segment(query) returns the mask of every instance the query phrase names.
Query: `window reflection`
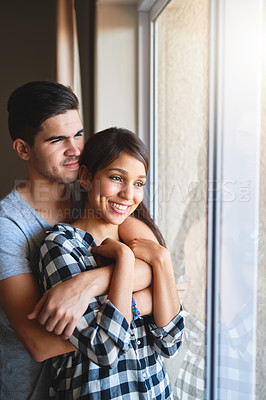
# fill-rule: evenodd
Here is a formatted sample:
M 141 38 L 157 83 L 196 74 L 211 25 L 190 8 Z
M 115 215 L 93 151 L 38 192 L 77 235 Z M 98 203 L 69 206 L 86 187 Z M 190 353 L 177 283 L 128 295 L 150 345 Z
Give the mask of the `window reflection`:
M 266 363 L 266 356 L 265 352 L 266 346 L 266 337 L 265 333 L 266 319 L 266 270 L 265 266 L 266 260 L 265 242 L 266 238 L 266 169 L 266 0 L 263 0 L 263 37 L 262 46 L 263 50 L 262 59 L 262 110 L 260 152 L 260 195 L 259 224 L 259 233 L 258 237 L 259 241 L 258 258 L 258 281 L 257 314 L 257 339 L 256 366 L 256 388 L 257 400 L 264 400 L 266 391 L 266 381 L 265 377 Z
M 184 310 L 186 311 L 184 341 L 182 349 L 175 358 L 166 362 L 175 400 L 184 399 L 204 399 L 205 371 L 205 303 L 206 281 L 206 241 L 207 161 L 208 105 L 208 46 L 209 1 L 172 0 L 156 20 L 155 28 L 156 36 L 156 74 L 155 81 L 157 97 L 155 101 L 157 105 L 155 116 L 156 122 L 156 136 L 158 152 L 158 174 L 156 186 L 157 208 L 157 222 L 165 238 L 172 255 L 176 279 Z

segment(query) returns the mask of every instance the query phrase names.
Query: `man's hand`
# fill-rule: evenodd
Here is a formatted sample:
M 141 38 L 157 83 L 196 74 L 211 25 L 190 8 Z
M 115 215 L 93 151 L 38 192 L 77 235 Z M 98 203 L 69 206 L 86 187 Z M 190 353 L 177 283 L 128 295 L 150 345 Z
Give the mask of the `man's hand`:
M 53 332 L 57 335 L 62 335 L 64 339 L 69 339 L 73 332 L 77 323 L 87 309 L 90 298 L 89 290 L 83 287 L 82 280 L 84 277 L 82 273 L 75 276 L 71 279 L 60 284 L 54 287 L 45 293 L 36 305 L 31 313 L 27 315 L 27 319 L 38 319 L 39 323 L 44 326 L 48 332 Z

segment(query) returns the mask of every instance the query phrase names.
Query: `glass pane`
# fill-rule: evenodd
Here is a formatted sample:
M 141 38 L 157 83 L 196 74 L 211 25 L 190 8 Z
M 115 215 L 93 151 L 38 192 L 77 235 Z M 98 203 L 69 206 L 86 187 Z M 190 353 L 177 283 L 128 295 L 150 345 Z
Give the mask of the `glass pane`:
M 184 310 L 186 311 L 184 344 L 179 354 L 173 359 L 166 361 L 168 371 L 175 400 L 184 399 L 204 399 L 205 361 L 205 302 L 206 280 L 206 242 L 207 158 L 208 110 L 209 0 L 172 0 L 156 20 L 155 25 L 155 91 L 156 95 L 155 126 L 157 177 L 155 198 L 157 202 L 156 219 L 171 252 L 175 271 L 176 280 Z
M 258 324 L 261 318 L 257 313 L 258 275 L 258 214 L 259 192 L 259 168 L 260 106 L 261 83 L 260 79 L 262 2 L 258 0 L 247 0 L 243 2 L 234 0 L 224 2 L 223 14 L 219 21 L 219 48 L 221 59 L 219 92 L 217 97 L 219 120 L 219 139 L 221 139 L 221 148 L 217 150 L 221 160 L 218 201 L 220 206 L 220 217 L 216 222 L 219 232 L 219 259 L 217 267 L 219 311 L 218 315 L 217 378 L 218 388 L 216 392 L 218 400 L 246 400 L 265 399 L 265 390 L 261 398 L 256 391 L 256 380 L 259 388 L 261 382 L 256 375 L 256 354 L 266 351 L 258 342 L 256 347 L 256 336 L 265 335 L 265 329 L 259 332 Z
M 256 388 L 257 400 L 264 400 L 266 392 L 266 340 L 265 328 L 266 326 L 266 270 L 265 266 L 266 260 L 266 252 L 265 248 L 266 234 L 266 164 L 266 0 L 263 0 L 263 31 L 262 78 L 262 105 L 261 116 L 262 114 L 261 127 L 260 156 L 260 198 L 259 221 L 259 233 L 258 266 L 257 319 L 257 335 L 256 364 Z

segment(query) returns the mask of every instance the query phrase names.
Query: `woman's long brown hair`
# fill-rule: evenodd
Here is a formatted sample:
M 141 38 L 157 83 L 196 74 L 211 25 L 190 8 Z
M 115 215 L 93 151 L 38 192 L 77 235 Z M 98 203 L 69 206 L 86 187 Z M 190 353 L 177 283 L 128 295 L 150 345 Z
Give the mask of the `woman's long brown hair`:
M 85 165 L 93 178 L 98 170 L 101 170 L 111 163 L 124 152 L 125 152 L 142 162 L 145 168 L 146 174 L 148 173 L 149 163 L 149 157 L 147 148 L 138 136 L 129 130 L 123 128 L 111 127 L 95 134 L 87 140 L 82 157 L 81 156 L 80 165 Z M 162 235 L 150 215 L 149 210 L 142 201 L 132 215 L 145 223 L 152 231 L 161 245 L 165 246 L 165 242 Z

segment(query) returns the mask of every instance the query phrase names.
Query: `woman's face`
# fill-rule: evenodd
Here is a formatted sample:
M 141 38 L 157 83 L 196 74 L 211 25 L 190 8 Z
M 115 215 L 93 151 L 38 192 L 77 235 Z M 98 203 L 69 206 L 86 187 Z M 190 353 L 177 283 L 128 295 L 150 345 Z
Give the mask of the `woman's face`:
M 144 193 L 144 187 L 146 180 L 146 172 L 143 163 L 132 156 L 124 152 L 119 157 L 106 167 L 97 172 L 92 180 L 90 189 L 88 193 L 88 212 L 93 216 L 111 224 L 120 225 L 129 215 L 133 213 L 143 199 Z

